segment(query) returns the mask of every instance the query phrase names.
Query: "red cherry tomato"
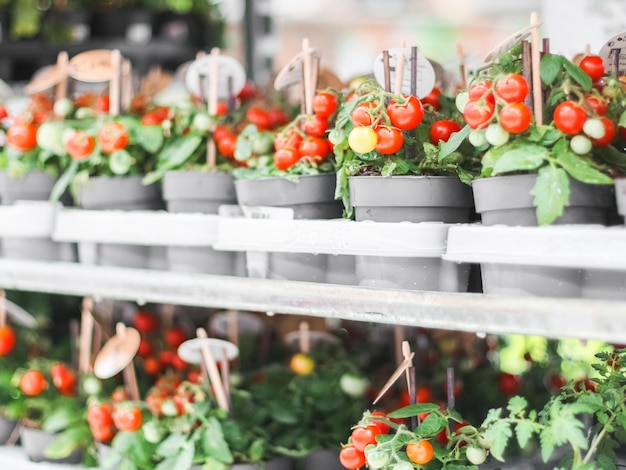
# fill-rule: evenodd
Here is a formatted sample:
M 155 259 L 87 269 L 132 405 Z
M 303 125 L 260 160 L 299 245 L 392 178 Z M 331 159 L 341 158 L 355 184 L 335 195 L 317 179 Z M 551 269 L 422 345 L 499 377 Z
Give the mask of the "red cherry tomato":
M 508 103 L 513 103 L 522 102 L 528 94 L 529 90 L 529 86 L 527 81 L 522 75 L 515 73 L 511 73 L 496 83 L 495 90 L 497 96 Z
M 441 89 L 434 87 L 429 94 L 425 96 L 420 99 L 422 105 L 427 105 L 431 106 L 435 110 L 440 110 L 441 108 L 440 98 L 442 95 Z
M 319 116 L 327 118 L 331 116 L 336 110 L 338 106 L 338 99 L 333 93 L 329 92 L 319 92 L 313 97 L 312 108 L 314 113 Z
M 86 132 L 81 130 L 75 130 L 70 132 L 65 142 L 65 150 L 71 157 L 77 160 L 84 160 L 92 153 L 95 147 L 95 138 Z
M 527 130 L 530 125 L 532 118 L 532 111 L 522 102 L 517 102 L 504 106 L 501 110 L 499 116 L 501 127 L 506 131 L 510 133 L 517 134 L 521 133 Z
M 452 133 L 457 132 L 461 130 L 461 126 L 455 121 L 449 120 L 441 120 L 434 122 L 431 126 L 429 133 L 430 142 L 434 145 L 438 145 L 439 141 L 447 142 L 449 139 Z
M 129 140 L 129 134 L 125 127 L 122 123 L 113 121 L 105 124 L 103 126 L 98 132 L 97 137 L 98 143 L 101 149 L 105 153 L 110 154 L 116 151 L 124 149 L 127 147 Z
M 427 440 L 423 440 L 416 443 L 415 442 L 409 443 L 406 447 L 406 452 L 407 456 L 411 461 L 420 465 L 425 465 L 433 459 L 434 455 L 434 449 L 431 443 Z
M 519 377 L 515 375 L 508 373 L 502 372 L 498 378 L 498 388 L 504 395 L 509 397 L 518 394 L 521 388 L 521 383 Z
M 597 55 L 586 55 L 580 62 L 579 67 L 589 75 L 594 82 L 603 78 L 605 70 L 603 59 Z
M 77 378 L 75 373 L 62 363 L 57 363 L 52 365 L 50 371 L 52 380 L 55 387 L 64 395 L 71 395 L 75 390 L 77 382 Z
M 155 348 L 153 343 L 145 338 L 141 338 L 139 346 L 137 353 L 138 356 L 143 357 L 147 357 L 154 353 Z
M 152 376 L 157 375 L 161 372 L 162 368 L 162 364 L 157 358 L 149 356 L 145 358 L 143 366 L 144 370 L 147 374 Z
M 165 331 L 164 338 L 165 343 L 172 349 L 176 349 L 184 342 L 188 339 L 188 335 L 185 329 L 179 326 L 173 326 Z
M 366 462 L 365 456 L 363 452 L 358 450 L 352 445 L 347 445 L 342 448 L 339 454 L 339 458 L 340 462 L 346 469 L 351 470 L 357 470 L 364 466 Z
M 598 116 L 604 116 L 607 112 L 608 108 L 608 104 L 606 100 L 602 98 L 594 96 L 585 96 L 585 101 Z
M 232 134 L 227 134 L 217 141 L 217 148 L 220 154 L 221 154 L 225 157 L 230 158 L 234 157 L 236 146 L 237 137 Z
M 377 126 L 374 130 L 376 133 L 378 141 L 375 147 L 375 150 L 383 154 L 388 155 L 396 154 L 402 147 L 404 143 L 404 138 L 402 132 L 396 128 L 385 126 Z
M 565 134 L 570 135 L 576 134 L 582 131 L 585 122 L 587 118 L 587 116 L 583 108 L 577 104 L 571 101 L 566 101 L 561 103 L 555 108 L 553 116 L 556 127 Z
M 415 96 L 406 97 L 406 103 L 399 103 L 393 99 L 387 107 L 387 113 L 392 125 L 402 130 L 411 130 L 417 127 L 422 122 L 424 115 L 423 107 L 420 101 Z
M 133 321 L 134 327 L 141 333 L 151 333 L 156 331 L 159 329 L 160 323 L 159 317 L 152 313 L 146 310 L 138 310 L 135 314 Z
M 110 109 L 110 97 L 107 95 L 102 95 L 97 98 L 95 105 L 96 110 L 97 110 L 103 113 L 108 113 Z
M 255 106 L 251 106 L 246 112 L 246 118 L 249 122 L 253 124 L 260 130 L 269 130 L 272 126 L 272 122 L 271 118 L 265 110 Z
M 146 126 L 157 125 L 161 125 L 164 119 L 161 115 L 161 114 L 155 111 L 151 111 L 144 114 L 141 120 L 141 123 Z
M 133 432 L 140 429 L 143 421 L 141 411 L 136 406 L 126 406 L 126 404 L 122 404 L 115 409 L 112 415 L 114 423 L 117 429 L 124 432 Z
M 275 129 L 288 123 L 289 121 L 289 116 L 281 109 L 276 108 L 268 111 L 267 112 L 271 122 L 271 129 Z
M 21 152 L 25 152 L 34 149 L 37 145 L 36 135 L 37 133 L 37 128 L 34 124 L 27 122 L 16 122 L 8 128 L 6 135 L 7 141 L 7 145 L 12 148 Z
M 303 140 L 300 144 L 298 148 L 298 152 L 301 157 L 309 157 L 318 162 L 324 160 L 327 156 L 330 151 L 330 148 L 327 140 L 320 137 L 310 137 Z
M 469 101 L 465 106 L 463 112 L 463 116 L 466 122 L 472 129 L 476 129 L 484 127 L 489 123 L 495 111 L 495 106 L 488 102 L 482 103 L 479 101 Z
M 380 434 L 380 430 L 378 426 L 373 424 L 365 426 L 358 426 L 354 428 L 351 434 L 351 442 L 354 447 L 358 450 L 363 452 L 366 446 L 372 444 L 376 444 L 376 436 Z
M 495 97 L 492 90 L 493 86 L 492 82 L 488 80 L 484 81 L 478 82 L 470 85 L 468 92 L 469 101 L 479 101 L 486 102 L 490 104 L 495 104 Z
M 286 170 L 297 163 L 300 159 L 300 155 L 297 149 L 287 147 L 283 147 L 276 150 L 274 157 L 274 163 L 276 167 L 280 170 Z
M 373 120 L 371 112 L 372 113 L 375 103 L 368 102 L 357 105 L 351 114 L 351 121 L 355 127 L 362 126 L 370 126 Z
M 389 431 L 390 427 L 387 423 L 380 421 L 372 421 L 371 424 L 377 426 L 380 432 L 380 434 L 387 434 Z M 374 411 L 373 413 L 372 411 L 372 416 L 388 419 L 386 413 L 379 411 Z
M 615 138 L 616 134 L 616 127 L 613 121 L 606 117 L 607 116 L 602 116 L 600 119 L 604 126 L 605 132 L 604 136 L 600 138 L 591 138 L 593 144 L 600 147 L 608 145 L 612 143 Z
M 329 127 L 328 119 L 319 115 L 314 115 L 312 116 L 306 116 L 302 123 L 302 130 L 308 135 L 314 137 L 323 137 L 326 133 Z
M 96 404 L 89 407 L 87 415 L 87 420 L 90 425 L 94 427 L 107 427 L 113 425 L 113 421 L 112 417 L 113 407 L 111 404 L 105 403 L 100 404 Z
M 276 136 L 274 142 L 274 146 L 276 150 L 284 148 L 288 148 L 297 149 L 303 139 L 301 135 L 296 131 L 292 128 L 279 132 Z
M 8 116 L 8 113 L 6 107 L 2 105 L 0 105 L 0 121 Z
M 41 394 L 47 387 L 47 381 L 45 377 L 41 371 L 35 370 L 29 370 L 22 375 L 19 382 L 19 386 L 21 390 L 25 395 L 32 396 L 36 396 Z
M 232 135 L 232 133 L 230 129 L 226 126 L 221 125 L 223 126 L 217 126 L 214 131 L 213 133 L 213 137 L 215 141 L 219 141 L 220 140 L 224 137 L 228 135 Z
M 0 356 L 4 356 L 10 353 L 13 349 L 15 345 L 16 341 L 16 335 L 14 330 L 10 326 L 6 325 L 0 328 Z

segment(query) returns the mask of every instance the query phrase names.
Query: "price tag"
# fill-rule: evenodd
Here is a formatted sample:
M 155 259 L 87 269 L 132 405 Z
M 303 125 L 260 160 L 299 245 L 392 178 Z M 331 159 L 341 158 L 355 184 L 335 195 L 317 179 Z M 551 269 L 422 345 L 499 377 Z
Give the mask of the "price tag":
M 491 50 L 483 59 L 484 63 L 490 63 L 494 61 L 504 53 L 523 41 L 532 33 L 533 29 L 537 28 L 541 25 L 532 25 L 521 30 L 508 37 Z
M 115 77 L 117 72 L 112 60 L 113 51 L 101 49 L 88 51 L 79 54 L 72 58 L 69 63 L 68 74 L 74 79 L 85 82 L 103 82 L 111 80 Z
M 400 54 L 404 55 L 404 65 L 402 77 L 401 93 L 408 96 L 411 92 L 411 77 L 413 65 L 411 55 L 411 48 L 394 48 L 389 50 L 389 63 L 392 89 L 396 79 L 396 65 Z M 432 90 L 435 84 L 435 72 L 433 66 L 427 58 L 418 54 L 417 61 L 416 88 L 416 97 L 422 98 L 428 95 Z M 384 87 L 385 81 L 385 76 L 383 56 L 382 52 L 376 59 L 374 63 L 374 77 L 379 84 Z
M 603 59 L 606 72 L 610 71 L 615 74 L 621 76 L 626 75 L 626 31 L 625 33 L 621 33 L 613 37 L 604 44 L 600 49 L 599 56 Z
M 274 81 L 274 89 L 278 91 L 285 89 L 293 85 L 301 83 L 303 78 L 303 66 L 304 58 L 306 53 L 310 54 L 312 58 L 320 59 L 321 55 L 320 51 L 315 48 L 311 48 L 307 51 L 303 51 L 299 53 L 286 64 L 278 73 Z
M 290 208 L 258 206 L 242 206 L 241 208 L 245 217 L 252 219 L 262 219 L 285 220 L 294 220 L 294 210 Z
M 66 73 L 62 69 L 55 65 L 51 65 L 41 70 L 24 88 L 24 92 L 29 95 L 39 93 L 55 86 L 66 78 Z
M 246 81 L 246 74 L 243 65 L 237 60 L 231 57 L 220 54 L 216 56 L 208 55 L 201 57 L 190 64 L 185 73 L 185 84 L 189 92 L 197 96 L 205 96 L 208 88 L 208 81 L 213 65 L 213 61 L 218 60 L 218 89 L 217 91 L 218 99 L 227 99 L 238 94 L 244 88 Z M 232 83 L 232 89 L 229 89 L 229 78 Z
M 240 218 L 244 216 L 244 214 L 240 206 L 231 204 L 226 204 L 218 206 L 218 216 L 226 218 Z

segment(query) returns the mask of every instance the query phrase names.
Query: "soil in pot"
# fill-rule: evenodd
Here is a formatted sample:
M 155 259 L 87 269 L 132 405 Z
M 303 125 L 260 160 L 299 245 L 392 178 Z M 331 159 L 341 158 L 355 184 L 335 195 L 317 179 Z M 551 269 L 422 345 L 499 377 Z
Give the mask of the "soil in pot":
M 363 176 L 349 178 L 350 199 L 355 212 L 355 219 L 360 222 L 365 221 L 392 223 L 408 222 L 415 223 L 429 222 L 460 223 L 469 222 L 473 216 L 473 204 L 471 188 L 455 177 L 405 176 L 384 177 L 380 176 Z M 458 292 L 467 290 L 469 271 L 469 267 L 446 261 L 439 258 L 357 256 L 356 261 L 356 275 L 359 285 L 383 288 Z M 446 241 L 442 240 L 442 250 Z
M 77 464 L 82 462 L 83 454 L 82 450 L 76 450 L 66 457 L 59 459 L 54 459 L 47 456 L 45 452 L 46 448 L 55 441 L 58 435 L 40 430 L 26 427 L 22 428 L 20 436 L 23 449 L 30 460 L 34 462 L 60 463 Z
M 238 203 L 245 211 L 250 208 L 266 207 L 281 208 L 291 210 L 289 218 L 300 219 L 331 219 L 340 218 L 342 213 L 341 203 L 333 198 L 336 179 L 334 174 L 300 176 L 296 182 L 283 178 L 265 178 L 253 180 L 236 180 L 235 187 Z M 311 282 L 327 282 L 328 255 L 322 255 L 291 253 L 248 253 L 247 258 L 248 275 L 252 277 L 265 277 L 271 279 L 278 279 Z

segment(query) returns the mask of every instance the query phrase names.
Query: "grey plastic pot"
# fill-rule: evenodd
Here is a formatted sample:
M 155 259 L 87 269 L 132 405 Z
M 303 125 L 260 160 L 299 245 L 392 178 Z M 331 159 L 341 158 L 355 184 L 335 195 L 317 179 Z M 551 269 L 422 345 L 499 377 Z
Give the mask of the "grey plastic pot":
M 165 173 L 162 184 L 163 197 L 168 212 L 176 212 L 217 214 L 220 206 L 237 203 L 234 183 L 234 178 L 229 173 L 215 172 L 174 171 Z M 214 250 L 210 247 L 192 247 L 170 246 L 167 250 L 167 262 L 170 270 L 175 271 L 222 275 L 243 275 L 245 271 L 245 258 L 244 253 L 220 251 Z
M 321 469 L 328 470 L 342 470 L 344 469 L 339 460 L 339 451 L 332 449 L 319 449 L 312 452 L 302 459 L 301 470 L 317 470 Z
M 614 183 L 615 189 L 615 195 L 617 207 L 617 210 L 620 216 L 626 218 L 626 178 L 617 178 Z
M 12 204 L 18 200 L 29 200 L 44 201 L 49 199 L 51 192 L 56 180 L 48 173 L 41 171 L 34 171 L 26 173 L 23 177 L 15 178 L 10 177 L 6 171 L 0 171 L 0 202 L 5 205 Z
M 230 467 L 231 470 L 293 470 L 294 466 L 293 462 L 291 459 L 284 457 L 280 457 L 261 464 L 253 463 L 235 464 Z M 190 470 L 202 470 L 204 466 L 200 465 L 193 465 Z M 324 467 L 319 467 L 319 470 L 325 469 Z
M 55 441 L 58 435 L 40 430 L 25 427 L 21 429 L 20 437 L 22 446 L 28 458 L 34 462 L 60 463 L 77 464 L 83 461 L 83 452 L 79 449 L 72 452 L 65 458 L 55 459 L 51 458 L 46 455 L 46 448 Z
M 237 201 L 240 206 L 259 207 L 267 206 L 293 209 L 294 219 L 329 219 L 340 218 L 342 213 L 342 207 L 340 202 L 334 199 L 336 176 L 333 174 L 301 175 L 296 182 L 283 178 L 264 178 L 252 180 L 235 180 L 235 186 Z M 311 282 L 327 282 L 327 275 L 328 255 L 320 255 L 293 253 L 269 253 L 262 269 L 256 267 L 257 256 L 248 256 L 247 262 L 248 274 L 254 277 L 258 276 L 276 279 Z
M 0 417 L 0 445 L 6 444 L 14 430 L 17 424 L 17 421 L 9 419 L 4 417 Z
M 94 210 L 158 210 L 162 208 L 162 201 L 159 186 L 155 184 L 146 186 L 142 184 L 142 176 L 130 176 L 126 177 L 93 177 L 89 179 L 89 183 L 80 188 L 79 204 L 83 209 Z M 114 266 L 140 268 L 148 268 L 159 263 L 151 258 L 152 254 L 158 252 L 150 247 L 136 245 L 114 244 L 97 244 L 96 264 Z

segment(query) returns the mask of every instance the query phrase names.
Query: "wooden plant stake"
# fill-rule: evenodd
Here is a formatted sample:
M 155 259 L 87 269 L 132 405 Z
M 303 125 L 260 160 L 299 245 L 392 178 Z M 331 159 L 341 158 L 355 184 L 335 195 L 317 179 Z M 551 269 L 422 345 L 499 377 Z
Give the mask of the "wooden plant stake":
M 116 116 L 120 114 L 121 84 L 121 71 L 122 57 L 119 50 L 113 50 L 111 53 L 111 67 L 113 70 L 113 75 L 110 81 L 109 90 L 110 105 L 109 112 L 110 116 Z
M 539 21 L 537 12 L 532 12 L 530 21 L 532 29 L 531 32 L 531 37 L 532 89 L 534 107 L 534 115 L 537 126 L 543 125 L 543 99 L 541 86 L 540 65 L 540 58 Z
M 411 71 L 410 92 L 411 96 L 417 96 L 417 69 L 418 51 L 416 46 L 411 46 Z
M 79 349 L 78 370 L 79 374 L 86 374 L 90 372 L 91 366 L 91 354 L 94 324 L 94 318 L 92 314 L 93 306 L 93 301 L 91 297 L 88 296 L 83 299 L 81 313 L 81 319 L 79 339 Z
M 6 305 L 6 294 L 4 289 L 0 289 L 0 328 L 4 328 L 6 325 L 7 314 Z
M 313 97 L 311 80 L 312 76 L 312 56 L 309 38 L 304 38 L 302 42 L 303 60 L 303 78 L 302 82 L 303 92 L 303 99 L 304 99 L 302 107 L 304 114 L 311 115 L 312 113 L 312 99 Z
M 402 345 L 402 349 L 404 361 L 408 361 L 410 365 L 405 370 L 407 385 L 407 389 L 409 397 L 410 404 L 416 404 L 416 384 L 415 369 L 412 362 L 412 355 L 410 346 L 408 341 L 403 341 Z M 417 427 L 417 419 L 414 415 L 411 418 L 411 428 L 414 429 Z
M 225 390 L 215 360 L 207 343 L 203 341 L 201 350 L 203 363 L 207 370 L 211 385 L 217 400 L 219 407 L 224 410 L 229 411 L 229 405 Z M 203 340 L 208 338 L 206 331 L 202 328 L 197 328 L 197 337 Z
M 455 375 L 453 367 L 448 367 L 446 376 L 447 406 L 448 410 L 455 410 L 455 395 L 454 391 L 455 387 Z
M 228 401 L 228 408 L 230 409 L 231 406 L 230 401 L 230 370 L 228 356 L 226 349 L 222 349 L 220 360 L 220 365 L 222 378 L 222 382 L 225 394 Z
M 132 65 L 129 59 L 124 59 L 121 66 L 121 108 L 123 111 L 127 111 L 130 109 L 132 97 Z
M 55 91 L 55 101 L 65 98 L 67 95 L 67 72 L 69 61 L 69 57 L 67 51 L 60 51 L 57 57 L 57 61 L 56 66 L 59 72 L 63 77 L 56 86 Z
M 389 51 L 384 49 L 383 54 L 383 59 L 384 81 L 384 88 L 386 92 L 391 92 L 391 79 L 390 60 Z
M 394 94 L 402 95 L 402 86 L 404 70 L 405 61 L 404 52 L 399 52 L 396 62 L 395 79 Z M 402 45 L 402 49 L 405 47 Z
M 211 50 L 210 56 L 212 57 L 211 67 L 209 77 L 207 100 L 208 106 L 207 112 L 211 116 L 215 116 L 217 113 L 218 101 L 219 67 L 219 61 L 220 49 L 216 47 Z M 209 169 L 213 169 L 216 165 L 217 151 L 215 141 L 211 137 L 207 143 L 207 162 Z
M 460 85 L 463 90 L 467 87 L 467 80 L 466 69 L 465 56 L 462 45 L 458 43 L 457 48 L 457 55 L 459 62 L 459 67 Z
M 227 315 L 227 325 L 228 335 L 229 341 L 239 347 L 239 313 L 235 310 L 228 310 Z
M 301 352 L 306 354 L 310 353 L 311 348 L 310 335 L 310 327 L 308 321 L 302 321 L 299 325 L 299 347 Z
M 542 54 L 546 54 L 550 52 L 550 39 L 548 38 L 543 38 L 542 41 Z
M 133 360 L 131 359 L 126 367 L 122 371 L 125 384 L 128 390 L 131 400 L 135 401 L 139 401 L 140 399 L 139 389 Z M 126 326 L 120 322 L 116 324 L 116 336 L 117 336 L 123 339 L 126 334 Z
M 401 325 L 394 325 L 394 338 L 395 354 L 396 364 L 400 364 L 407 358 L 403 356 L 403 345 L 405 341 L 406 336 L 405 331 L 406 333 L 405 327 Z
M 400 378 L 407 368 L 411 366 L 414 355 L 412 351 L 408 358 L 403 361 L 394 372 L 392 375 L 382 388 L 378 395 L 372 403 L 372 404 L 376 404 L 393 385 L 396 381 Z
M 531 59 L 531 45 L 528 41 L 524 40 L 521 42 L 522 48 L 522 74 L 528 84 L 532 86 Z M 526 97 L 524 101 L 527 106 L 532 110 L 534 110 L 534 105 L 533 96 L 530 92 Z

